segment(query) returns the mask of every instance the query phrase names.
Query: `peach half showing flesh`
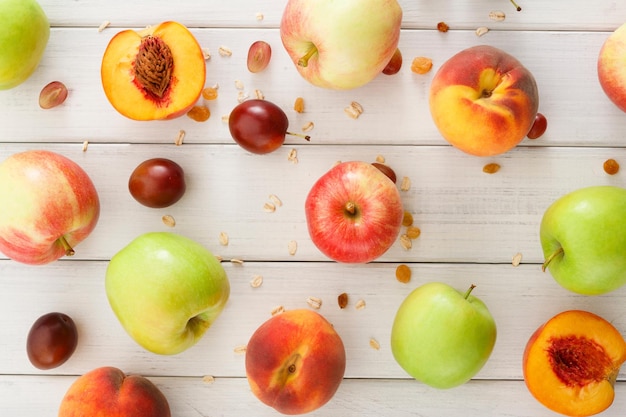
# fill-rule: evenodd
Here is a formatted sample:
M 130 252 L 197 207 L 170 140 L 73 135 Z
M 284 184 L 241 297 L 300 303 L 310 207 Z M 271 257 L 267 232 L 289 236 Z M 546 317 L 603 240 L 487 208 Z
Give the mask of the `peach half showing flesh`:
M 194 36 L 184 25 L 171 20 L 139 31 L 125 30 L 117 33 L 110 41 L 104 53 L 101 66 L 101 81 L 106 96 L 114 108 L 121 114 L 133 120 L 153 120 L 172 119 L 183 115 L 197 102 L 204 87 L 206 74 L 206 65 L 202 49 Z
M 592 313 L 580 310 L 570 310 L 558 314 L 537 329 L 527 343 L 523 358 L 523 370 L 525 382 L 531 394 L 542 404 L 553 411 L 569 416 L 590 416 L 602 412 L 612 404 L 614 399 L 614 384 L 621 366 L 626 359 L 626 342 L 618 330 L 605 319 Z

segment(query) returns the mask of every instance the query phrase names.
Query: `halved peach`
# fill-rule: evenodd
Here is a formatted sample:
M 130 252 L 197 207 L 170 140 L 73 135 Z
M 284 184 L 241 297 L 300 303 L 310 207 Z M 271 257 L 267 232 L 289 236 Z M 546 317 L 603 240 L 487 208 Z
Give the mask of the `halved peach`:
M 118 112 L 132 120 L 155 120 L 176 118 L 186 113 L 198 100 L 205 84 L 206 66 L 202 49 L 193 35 L 183 24 L 169 21 L 140 31 L 126 30 L 117 33 L 110 41 L 104 53 L 101 68 L 101 78 L 104 91 L 109 101 Z
M 556 315 L 536 330 L 527 343 L 523 358 L 523 370 L 525 382 L 530 392 L 538 401 L 551 410 L 569 416 L 589 416 L 602 412 L 612 404 L 614 399 L 614 384 L 621 366 L 626 359 L 626 342 L 618 330 L 610 323 L 601 317 L 589 312 L 580 310 L 569 310 Z

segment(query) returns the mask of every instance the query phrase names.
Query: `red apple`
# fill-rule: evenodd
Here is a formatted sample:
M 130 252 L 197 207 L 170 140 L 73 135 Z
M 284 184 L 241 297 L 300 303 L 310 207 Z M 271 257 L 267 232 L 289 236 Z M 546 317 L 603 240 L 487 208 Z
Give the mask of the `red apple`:
M 73 247 L 85 239 L 95 227 L 99 217 L 100 208 L 98 195 L 95 187 L 86 172 L 77 164 L 65 156 L 45 150 L 32 150 L 14 154 L 0 164 L 0 246 L 0 251 L 16 261 L 29 264 L 43 264 L 51 262 L 65 255 L 74 255 Z
M 247 378 L 253 394 L 264 403 L 284 414 L 303 414 L 320 408 L 332 398 L 343 380 L 346 362 L 346 356 L 343 342 L 331 323 L 315 311 L 303 309 L 285 311 L 273 316 L 259 327 L 252 335 L 247 345 L 245 363 Z
M 119 369 L 112 367 L 100 367 L 80 376 L 69 388 L 62 400 L 57 417 L 105 416 L 110 417 L 171 417 L 169 405 L 165 396 L 151 381 L 140 375 L 127 375 Z
M 321 177 L 312 187 L 305 201 L 305 211 L 309 234 L 313 242 L 321 252 L 335 261 L 349 263 L 364 263 L 372 261 L 386 252 L 393 244 L 399 235 L 404 211 L 398 189 L 391 179 L 372 164 L 359 161 L 339 163 Z
M 486 45 L 479 45 L 461 51 L 453 56 L 442 65 L 434 76 L 430 89 L 429 104 L 433 120 L 442 135 L 449 143 L 468 154 L 480 156 L 489 156 L 501 154 L 513 148 L 524 139 L 535 121 L 539 103 L 539 94 L 535 79 L 530 71 L 511 55 L 497 48 Z

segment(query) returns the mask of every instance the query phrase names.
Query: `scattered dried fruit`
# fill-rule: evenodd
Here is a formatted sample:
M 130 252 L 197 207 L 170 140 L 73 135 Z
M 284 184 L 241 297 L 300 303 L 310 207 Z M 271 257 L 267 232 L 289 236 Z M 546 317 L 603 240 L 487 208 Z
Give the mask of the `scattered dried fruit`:
M 242 90 L 244 89 L 244 85 L 242 81 L 238 79 L 237 78 L 234 82 L 235 88 L 238 90 Z
M 444 33 L 448 31 L 449 30 L 449 26 L 444 22 L 439 22 L 437 25 L 437 30 L 440 32 L 444 32 Z
M 372 338 L 371 338 L 369 342 L 370 347 L 375 350 L 380 350 L 380 344 L 376 339 Z
M 255 41 L 250 47 L 248 52 L 247 61 L 247 67 L 249 71 L 253 73 L 257 73 L 263 71 L 269 64 L 271 57 L 271 46 L 267 42 L 263 41 Z
M 302 126 L 302 131 L 304 132 L 308 132 L 314 129 L 314 123 L 311 121 L 310 121 L 308 122 Z
M 232 50 L 229 48 L 225 46 L 221 46 L 218 48 L 218 52 L 221 56 L 228 57 L 232 56 Z
M 234 353 L 237 354 L 245 354 L 246 350 L 247 350 L 247 346 L 245 345 L 239 345 L 234 348 Z
M 301 97 L 297 97 L 294 103 L 293 109 L 298 113 L 303 113 L 305 109 L 304 104 L 304 99 Z
M 291 256 L 295 255 L 297 250 L 297 243 L 295 240 L 291 240 L 288 244 L 288 251 Z
M 185 135 L 186 134 L 184 130 L 180 130 L 175 141 L 175 145 L 177 146 L 181 146 L 183 143 Z
M 297 150 L 295 149 L 291 149 L 288 154 L 288 161 L 292 162 L 292 163 L 296 164 L 298 163 Z
M 402 234 L 400 237 L 400 242 L 402 247 L 406 250 L 410 250 L 412 247 L 412 242 L 410 238 L 407 234 Z
M 258 21 L 262 21 L 264 18 L 264 14 L 259 12 L 257 13 L 256 14 L 256 20 Z
M 412 273 L 411 269 L 406 265 L 405 264 L 401 264 L 397 266 L 395 274 L 398 281 L 402 283 L 406 283 L 410 282 L 411 277 Z
M 489 32 L 489 28 L 482 26 L 484 27 L 481 27 L 477 28 L 475 32 L 478 37 L 482 36 L 488 32 Z
M 520 264 L 522 259 L 522 255 L 521 253 L 516 253 L 512 259 L 512 265 L 516 267 Z
M 345 309 L 343 308 L 347 307 L 348 301 L 348 294 L 344 292 L 345 293 L 341 293 L 338 297 L 338 304 L 341 309 Z
M 267 202 L 263 204 L 263 210 L 268 213 L 272 213 L 275 212 L 276 208 L 276 207 L 273 203 Z
M 403 178 L 401 182 L 400 189 L 402 191 L 407 191 L 410 189 L 411 185 L 411 183 L 410 178 L 405 176 Z
M 415 226 L 410 226 L 407 228 L 406 235 L 412 240 L 417 239 L 421 234 L 421 229 Z
M 355 309 L 358 310 L 364 309 L 366 306 L 366 304 L 364 300 L 363 299 L 359 299 L 355 305 Z
M 173 216 L 171 215 L 166 215 L 162 216 L 162 221 L 166 226 L 171 227 L 175 227 L 176 223 L 176 222 Z
M 491 11 L 489 14 L 489 18 L 494 21 L 504 21 L 506 16 L 504 12 L 502 11 Z
M 357 119 L 363 112 L 363 107 L 357 102 L 353 101 L 350 105 L 345 108 L 344 107 L 344 112 L 350 117 L 354 119 Z
M 306 301 L 309 306 L 315 309 L 320 309 L 322 305 L 322 300 L 316 297 L 310 296 L 308 296 Z
M 618 173 L 620 167 L 618 162 L 614 159 L 609 159 L 604 162 L 603 167 L 604 171 L 608 174 L 610 175 L 614 175 Z
M 499 171 L 501 167 L 499 164 L 495 163 L 489 163 L 483 166 L 483 172 L 489 174 L 493 174 Z
M 207 87 L 202 90 L 202 95 L 203 99 L 208 100 L 213 100 L 217 99 L 218 95 L 218 89 L 213 87 Z
M 281 305 L 274 307 L 271 311 L 271 315 L 274 316 L 274 315 L 283 313 L 285 310 L 283 306 Z
M 98 28 L 98 32 L 102 32 L 104 29 L 110 25 L 110 21 L 106 20 L 102 22 Z
M 282 202 L 275 194 L 270 194 L 269 197 L 270 201 L 277 207 L 281 207 L 283 203 Z
M 251 281 L 250 282 L 251 287 L 256 288 L 260 287 L 262 285 L 263 281 L 263 276 L 257 274 L 253 276 Z
M 203 105 L 195 105 L 188 111 L 187 116 L 193 120 L 197 122 L 203 122 L 209 119 L 211 114 L 209 108 Z
M 411 71 L 417 74 L 425 74 L 429 72 L 432 68 L 433 64 L 431 58 L 421 56 L 419 57 L 415 57 L 412 62 L 411 67 Z
M 403 215 L 402 225 L 406 227 L 411 226 L 412 226 L 414 220 L 412 215 L 410 212 L 406 211 L 405 211 Z
M 44 86 L 40 93 L 39 98 L 39 106 L 43 109 L 50 109 L 56 107 L 60 105 L 66 100 L 68 93 L 66 86 L 62 82 L 54 81 Z
M 207 48 L 201 48 L 201 49 L 203 56 L 204 60 L 207 61 L 211 59 L 211 57 L 210 50 Z
M 85 152 L 86 152 L 88 148 L 89 142 L 90 141 L 86 140 L 84 141 L 83 142 L 82 147 L 82 151 Z
M 241 265 L 245 262 L 241 259 L 235 258 L 231 258 L 233 259 L 230 259 L 230 262 L 237 265 Z
M 225 232 L 220 232 L 219 237 L 219 239 L 220 245 L 224 246 L 228 246 L 229 242 L 229 237 L 227 233 Z
M 215 382 L 215 378 L 214 377 L 209 375 L 204 375 L 202 379 L 202 382 L 207 384 L 211 384 Z
M 258 89 L 255 89 L 254 94 L 255 98 L 261 100 L 265 99 L 265 97 L 262 91 Z

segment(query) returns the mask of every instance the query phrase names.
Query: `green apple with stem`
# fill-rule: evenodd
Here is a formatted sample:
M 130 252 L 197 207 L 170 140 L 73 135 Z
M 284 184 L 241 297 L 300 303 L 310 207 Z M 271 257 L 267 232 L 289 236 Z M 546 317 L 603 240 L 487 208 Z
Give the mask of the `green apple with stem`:
M 50 27 L 47 16 L 36 0 L 0 0 L 0 58 L 0 91 L 12 88 L 27 80 L 38 66 L 46 48 L 49 39 Z
M 395 316 L 391 333 L 391 346 L 394 359 L 412 377 L 432 387 L 443 389 L 459 386 L 470 380 L 486 363 L 494 347 L 497 333 L 495 320 L 484 303 L 470 293 L 476 287 L 472 284 L 467 291 L 462 292 L 445 283 L 431 282 L 414 289 L 402 302 Z
M 205 247 L 191 239 L 174 233 L 164 232 L 150 232 L 139 236 L 113 256 L 106 270 L 105 286 L 107 297 L 113 311 L 128 334 L 140 345 L 151 352 L 168 355 L 180 353 L 195 344 L 218 317 L 227 303 L 231 291 L 226 273 L 218 259 Z
M 402 9 L 396 0 L 345 0 L 341 1 L 329 0 L 289 0 L 284 10 L 280 25 L 280 34 L 283 45 L 298 71 L 305 79 L 314 85 L 332 89 L 350 89 L 359 87 L 369 82 L 381 73 L 396 51 L 399 41 L 402 18 Z
M 626 189 L 609 185 L 599 185 L 580 188 L 562 196 L 552 203 L 545 211 L 540 226 L 540 239 L 545 259 L 543 270 L 548 269 L 556 281 L 565 288 L 574 292 L 586 295 L 597 295 L 607 293 L 620 287 L 626 283 Z

